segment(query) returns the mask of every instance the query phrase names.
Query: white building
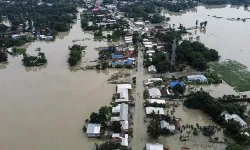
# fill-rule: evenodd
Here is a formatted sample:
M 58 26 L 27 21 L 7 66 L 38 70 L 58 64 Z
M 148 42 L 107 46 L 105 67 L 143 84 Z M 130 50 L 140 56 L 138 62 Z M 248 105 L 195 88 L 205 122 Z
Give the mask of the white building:
M 161 144 L 156 143 L 158 144 L 156 144 L 146 143 L 146 150 L 164 150 L 163 145 Z
M 152 65 L 148 67 L 148 72 L 151 73 L 156 73 L 157 71 L 154 65 Z
M 163 81 L 162 78 L 150 78 L 149 77 L 148 82 L 154 82 Z
M 156 114 L 164 115 L 164 109 L 160 107 L 146 107 L 146 114 L 150 114 L 154 112 Z
M 128 89 L 128 90 L 132 89 L 132 88 L 131 84 L 118 84 L 117 87 L 117 92 L 121 89 Z
M 169 123 L 164 120 L 162 120 L 161 122 L 160 120 L 160 125 L 161 129 L 165 128 L 169 130 L 170 132 L 174 132 L 175 130 L 175 126 L 174 125 L 170 125 Z
M 150 98 L 160 98 L 161 97 L 161 93 L 159 89 L 157 88 L 150 88 L 149 90 L 149 94 Z
M 223 111 L 221 115 L 224 116 L 226 121 L 233 119 L 235 121 L 240 123 L 238 124 L 240 124 L 242 128 L 247 128 L 247 123 L 236 114 L 231 114 L 233 115 L 230 114 L 226 111 L 224 111 L 224 113 Z
M 122 103 L 120 105 L 119 103 L 116 107 L 112 107 L 112 113 L 115 114 L 119 114 L 119 117 L 111 117 L 111 121 L 128 121 L 128 104 Z
M 198 82 L 196 81 L 201 82 L 208 82 L 207 78 L 203 75 L 191 75 L 187 76 L 188 81 L 195 81 Z
M 89 123 L 87 127 L 87 132 L 86 132 L 88 137 L 100 137 L 100 132 L 101 124 L 93 124 Z
M 162 104 L 166 104 L 166 101 L 163 99 L 147 99 L 148 102 L 152 104 L 153 103 Z

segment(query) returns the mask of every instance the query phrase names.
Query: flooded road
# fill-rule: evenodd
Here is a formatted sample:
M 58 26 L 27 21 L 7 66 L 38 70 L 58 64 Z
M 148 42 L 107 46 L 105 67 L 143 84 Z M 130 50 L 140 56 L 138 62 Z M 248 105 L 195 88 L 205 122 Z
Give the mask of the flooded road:
M 245 9 L 242 7 L 235 7 L 228 5 L 222 5 L 218 6 L 200 6 L 194 9 L 182 13 L 164 12 L 166 17 L 171 17 L 170 24 L 175 24 L 175 27 L 178 28 L 180 23 L 184 25 L 187 28 L 195 26 L 196 19 L 200 22 L 207 21 L 207 25 L 206 30 L 202 30 L 198 29 L 189 31 L 193 33 L 193 37 L 200 36 L 200 41 L 204 43 L 207 47 L 212 48 L 217 50 L 221 56 L 222 60 L 225 59 L 230 59 L 235 60 L 249 67 L 250 67 L 250 63 L 249 59 L 250 51 L 249 47 L 250 47 L 249 39 L 250 33 L 250 20 L 246 20 L 246 22 L 240 21 L 231 21 L 224 18 L 238 18 L 236 17 L 245 18 L 250 18 L 250 11 Z M 213 16 L 224 17 L 220 19 L 212 17 Z
M 28 54 L 38 54 L 34 51 L 38 46 L 44 52 L 48 60 L 48 64 L 41 67 L 37 67 L 25 68 L 21 63 L 22 56 L 13 58 L 9 57 L 9 64 L 6 65 L 0 64 L 0 92 L 1 96 L 0 103 L 0 118 L 1 122 L 0 129 L 0 149 L 7 150 L 56 150 L 83 149 L 90 150 L 96 142 L 101 140 L 88 139 L 82 131 L 82 127 L 86 118 L 88 118 L 91 112 L 98 111 L 99 107 L 110 103 L 112 94 L 115 89 L 115 85 L 107 84 L 106 80 L 115 72 L 113 71 L 106 71 L 100 72 L 94 71 L 71 71 L 67 64 L 68 52 L 68 46 L 74 45 L 71 40 L 87 38 L 93 38 L 93 35 L 84 33 L 80 27 L 80 19 L 73 27 L 70 32 L 60 33 L 55 42 L 36 42 L 25 45 Z M 94 50 L 95 47 L 106 46 L 107 42 L 96 42 L 91 40 L 75 42 L 80 44 L 88 46 L 82 62 L 87 61 L 87 63 L 80 63 L 79 66 L 87 65 L 90 60 L 95 60 L 98 56 L 97 51 Z

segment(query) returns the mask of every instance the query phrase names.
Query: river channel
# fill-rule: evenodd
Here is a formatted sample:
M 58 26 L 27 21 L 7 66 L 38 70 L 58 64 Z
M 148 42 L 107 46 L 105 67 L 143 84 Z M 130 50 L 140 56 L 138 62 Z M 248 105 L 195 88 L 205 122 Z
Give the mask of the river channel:
M 86 135 L 82 133 L 82 128 L 84 121 L 93 111 L 97 111 L 99 107 L 110 103 L 112 94 L 115 89 L 115 85 L 107 84 L 106 81 L 115 71 L 96 72 L 98 71 L 73 71 L 69 68 L 67 63 L 68 53 L 68 46 L 74 45 L 71 40 L 89 38 L 93 39 L 93 35 L 83 32 L 80 26 L 80 22 L 78 19 L 70 31 L 66 33 L 60 33 L 54 42 L 46 42 L 38 41 L 25 45 L 28 54 L 36 54 L 36 48 L 40 47 L 45 54 L 48 60 L 48 64 L 42 67 L 26 68 L 23 66 L 21 61 L 22 57 L 13 57 L 9 56 L 9 64 L 0 64 L 0 117 L 1 121 L 0 128 L 0 149 L 7 150 L 67 150 L 71 149 L 78 150 L 90 150 L 97 140 L 86 138 Z M 238 8 L 230 8 L 230 6 L 225 6 L 212 8 L 211 6 L 200 6 L 195 9 L 187 12 L 179 13 L 172 13 L 166 12 L 166 16 L 171 16 L 170 24 L 174 23 L 177 25 L 181 23 L 188 27 L 194 26 L 196 20 L 203 21 L 208 21 L 206 31 L 193 30 L 191 32 L 200 36 L 200 40 L 210 47 L 218 50 L 223 59 L 234 59 L 249 67 L 250 63 L 247 58 L 250 56 L 250 44 L 248 38 L 250 34 L 250 19 L 245 22 L 239 21 L 231 21 L 224 19 L 218 19 L 211 17 L 214 15 L 224 17 L 250 17 L 250 12 L 246 11 L 243 7 Z M 75 42 L 87 46 L 86 53 L 80 65 L 85 66 L 89 61 L 94 60 L 98 57 L 98 53 L 94 49 L 95 47 L 106 46 L 107 42 L 101 42 L 90 40 Z M 204 120 L 200 119 L 197 122 Z

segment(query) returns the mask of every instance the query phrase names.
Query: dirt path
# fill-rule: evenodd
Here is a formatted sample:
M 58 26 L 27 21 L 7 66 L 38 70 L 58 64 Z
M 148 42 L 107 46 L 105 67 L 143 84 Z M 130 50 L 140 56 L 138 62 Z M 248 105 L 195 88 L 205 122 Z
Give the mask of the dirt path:
M 146 130 L 146 125 L 144 122 L 145 110 L 144 112 L 143 105 L 142 107 L 144 101 L 143 98 L 143 88 L 144 90 L 143 83 L 144 78 L 143 59 L 143 55 L 141 50 L 141 46 L 139 46 L 138 55 L 138 64 L 137 68 L 138 70 L 136 74 L 136 94 L 135 111 L 133 125 L 133 138 L 132 149 L 135 150 L 142 150 L 145 146 L 146 141 L 147 137 Z

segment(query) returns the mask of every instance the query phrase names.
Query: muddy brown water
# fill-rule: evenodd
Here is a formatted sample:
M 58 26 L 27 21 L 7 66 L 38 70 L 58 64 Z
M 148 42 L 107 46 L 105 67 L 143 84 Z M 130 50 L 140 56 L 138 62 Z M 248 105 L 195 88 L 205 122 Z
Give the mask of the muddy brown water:
M 250 33 L 250 21 L 249 19 L 245 22 L 241 21 L 231 21 L 223 18 L 246 18 L 250 18 L 250 11 L 245 9 L 244 7 L 234 7 L 230 5 L 210 6 L 200 6 L 185 12 L 179 13 L 164 12 L 166 16 L 171 18 L 169 24 L 175 24 L 176 29 L 180 23 L 182 24 L 187 28 L 195 26 L 196 19 L 200 22 L 207 21 L 207 25 L 206 30 L 201 30 L 199 29 L 190 31 L 193 37 L 200 36 L 200 41 L 204 43 L 207 47 L 217 49 L 222 59 L 230 59 L 235 60 L 249 67 L 250 67 L 250 63 L 249 59 L 250 51 L 249 49 L 250 45 L 249 39 Z M 219 19 L 212 17 L 213 16 L 224 17 Z
M 98 111 L 99 107 L 110 103 L 115 85 L 107 84 L 106 80 L 116 71 L 98 71 L 93 70 L 89 71 L 71 71 L 72 69 L 68 67 L 67 61 L 68 55 L 68 46 L 74 45 L 71 40 L 87 38 L 93 38 L 93 35 L 83 32 L 78 21 L 73 27 L 70 32 L 60 33 L 55 42 L 49 42 L 39 41 L 25 45 L 28 54 L 36 55 L 38 53 L 34 51 L 38 46 L 44 52 L 48 60 L 48 64 L 40 67 L 31 67 L 25 68 L 21 61 L 22 57 L 9 58 L 9 64 L 1 64 L 0 71 L 0 118 L 1 122 L 0 127 L 0 149 L 7 150 L 52 150 L 59 149 L 63 150 L 76 149 L 90 150 L 96 142 L 101 140 L 89 139 L 82 133 L 82 129 L 85 119 L 89 117 L 90 113 L 94 111 Z M 90 61 L 98 58 L 98 52 L 93 48 L 107 45 L 107 43 L 90 40 L 80 41 L 74 43 L 88 46 L 82 61 L 77 67 L 91 64 Z
M 39 41 L 25 45 L 29 54 L 38 54 L 34 50 L 39 47 L 45 53 L 48 60 L 48 64 L 41 67 L 25 68 L 21 61 L 22 57 L 9 58 L 9 64 L 0 64 L 0 117 L 1 121 L 0 128 L 0 149 L 7 150 L 15 150 L 19 149 L 34 150 L 53 150 L 58 149 L 62 150 L 77 149 L 82 149 L 87 150 L 91 149 L 94 143 L 101 140 L 89 139 L 81 131 L 85 119 L 89 116 L 91 112 L 98 110 L 100 106 L 107 105 L 111 102 L 111 96 L 115 89 L 115 85 L 107 84 L 106 80 L 115 72 L 113 71 L 97 72 L 93 70 L 91 71 L 73 71 L 68 66 L 66 61 L 68 57 L 68 46 L 74 45 L 72 40 L 87 38 L 93 38 L 93 35 L 82 31 L 80 27 L 80 21 L 78 20 L 70 32 L 60 33 L 55 42 L 47 42 Z M 244 23 L 240 21 L 231 21 L 223 19 L 217 19 L 210 16 L 215 15 L 225 17 L 249 17 L 250 14 L 241 7 L 238 9 L 227 6 L 224 8 L 211 8 L 200 6 L 196 10 L 180 14 L 166 14 L 171 16 L 171 23 L 182 23 L 187 26 L 195 26 L 195 20 L 204 21 L 208 21 L 206 34 L 197 30 L 196 33 L 201 36 L 201 41 L 205 43 L 208 47 L 214 48 L 218 50 L 223 59 L 234 59 L 250 67 L 250 62 L 248 61 L 249 51 L 248 35 L 250 34 L 250 19 Z M 77 67 L 91 64 L 90 61 L 96 59 L 98 55 L 94 48 L 106 46 L 107 42 L 101 42 L 90 40 L 74 42 L 87 46 L 86 53 L 82 61 Z M 197 122 L 212 123 L 212 121 L 198 112 L 192 113 L 184 112 L 180 115 L 190 121 Z M 177 141 L 178 136 L 171 141 Z

